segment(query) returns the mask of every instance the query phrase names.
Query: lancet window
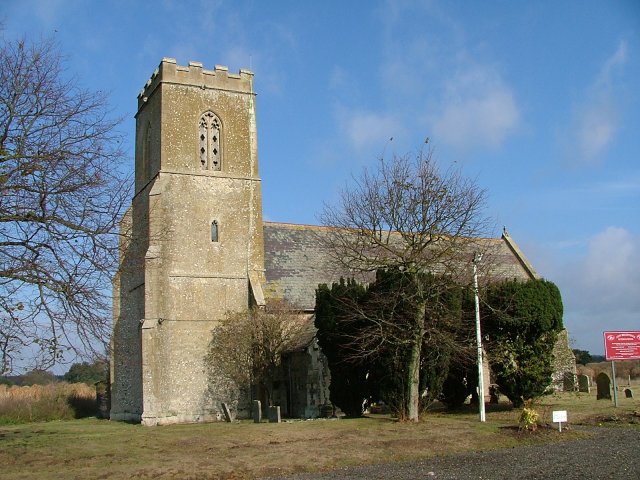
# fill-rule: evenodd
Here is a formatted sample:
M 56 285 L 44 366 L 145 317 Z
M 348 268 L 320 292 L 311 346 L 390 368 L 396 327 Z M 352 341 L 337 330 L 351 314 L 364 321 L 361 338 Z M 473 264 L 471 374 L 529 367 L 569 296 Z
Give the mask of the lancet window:
M 213 220 L 211 224 L 211 241 L 214 242 L 218 242 L 219 240 L 219 226 L 217 220 Z
M 204 113 L 200 119 L 199 126 L 199 148 L 201 168 L 205 170 L 221 170 L 221 121 L 213 112 L 209 111 Z

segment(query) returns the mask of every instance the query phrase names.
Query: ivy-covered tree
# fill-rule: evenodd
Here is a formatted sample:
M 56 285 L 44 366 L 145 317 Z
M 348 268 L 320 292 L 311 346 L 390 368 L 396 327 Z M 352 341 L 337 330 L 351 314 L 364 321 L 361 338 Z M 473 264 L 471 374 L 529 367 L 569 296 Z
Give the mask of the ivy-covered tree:
M 360 416 L 363 412 L 363 402 L 369 395 L 369 389 L 367 383 L 368 366 L 359 359 L 351 358 L 349 347 L 356 325 L 352 322 L 348 323 L 342 321 L 366 293 L 365 287 L 353 281 L 341 279 L 339 283 L 335 283 L 330 287 L 326 285 L 320 285 L 316 292 L 315 326 L 318 330 L 317 335 L 319 345 L 327 359 L 331 373 L 330 394 L 331 402 L 349 416 Z
M 370 315 L 373 310 L 365 311 L 372 323 L 386 328 L 363 330 L 361 346 L 376 344 L 385 349 L 390 348 L 402 358 L 406 358 L 403 383 L 406 389 L 404 394 L 406 415 L 409 420 L 418 422 L 421 396 L 420 379 L 424 341 L 439 335 L 429 322 L 441 316 L 437 303 L 452 281 L 462 283 L 468 280 L 469 266 L 473 252 L 481 248 L 477 239 L 488 232 L 491 223 L 484 213 L 485 192 L 455 169 L 440 169 L 430 151 L 421 151 L 415 156 L 396 156 L 389 160 L 382 158 L 376 167 L 365 169 L 352 185 L 342 191 L 335 205 L 326 205 L 320 217 L 322 224 L 331 227 L 321 240 L 331 259 L 340 267 L 353 272 L 370 273 L 380 271 L 394 271 L 402 290 L 377 301 L 389 302 L 384 311 L 393 315 Z M 440 274 L 427 282 L 422 281 L 429 272 Z M 408 308 L 395 309 L 403 304 Z M 443 336 L 440 340 L 451 341 Z
M 352 281 L 335 284 L 330 288 L 322 285 L 317 292 L 316 323 L 320 345 L 327 356 L 332 373 L 331 400 L 350 415 L 361 414 L 363 399 L 368 397 L 386 402 L 401 418 L 409 418 L 409 395 L 408 374 L 413 365 L 414 345 L 417 334 L 421 342 L 421 355 L 418 361 L 420 389 L 423 403 L 439 398 L 452 354 L 465 350 L 461 337 L 462 297 L 460 287 L 451 282 L 445 290 L 447 279 L 429 274 L 410 275 L 395 268 L 377 271 L 375 282 L 365 288 Z M 433 289 L 426 306 L 417 301 L 414 287 L 418 282 L 421 286 L 421 292 L 428 291 L 436 282 L 439 288 Z M 422 315 L 418 332 L 415 320 L 417 315 Z
M 554 283 L 543 280 L 530 280 L 526 282 L 519 282 L 514 280 L 491 285 L 486 289 L 484 301 L 487 307 L 483 313 L 483 332 L 488 338 L 486 345 L 490 364 L 501 392 L 517 407 L 522 406 L 526 400 L 540 396 L 550 384 L 553 370 L 553 350 L 558 332 L 562 330 L 563 307 L 560 292 Z

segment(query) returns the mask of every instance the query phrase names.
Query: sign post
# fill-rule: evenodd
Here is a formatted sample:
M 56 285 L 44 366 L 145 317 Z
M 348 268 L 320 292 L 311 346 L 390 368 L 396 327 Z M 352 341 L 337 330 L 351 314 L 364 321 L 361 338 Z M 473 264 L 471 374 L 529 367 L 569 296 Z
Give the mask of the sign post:
M 640 360 L 640 331 L 611 331 L 609 332 L 604 332 L 605 357 L 607 361 L 611 361 L 612 366 L 613 384 L 614 406 L 618 407 L 617 386 L 615 367 L 615 360 Z
M 478 374 L 478 388 L 479 408 L 480 422 L 485 422 L 486 420 L 484 397 L 484 389 L 483 358 L 482 341 L 480 317 L 479 302 L 479 295 L 477 275 L 477 263 L 482 260 L 482 254 L 475 254 L 473 261 L 473 277 L 474 285 L 475 307 L 476 332 L 477 352 Z
M 567 413 L 566 409 L 561 411 L 553 411 L 552 413 L 553 419 L 553 423 L 558 423 L 559 425 L 559 432 L 562 432 L 562 422 L 566 423 L 567 421 Z
M 618 407 L 617 385 L 615 366 L 615 361 L 611 361 L 612 372 L 613 378 L 613 389 L 614 407 Z

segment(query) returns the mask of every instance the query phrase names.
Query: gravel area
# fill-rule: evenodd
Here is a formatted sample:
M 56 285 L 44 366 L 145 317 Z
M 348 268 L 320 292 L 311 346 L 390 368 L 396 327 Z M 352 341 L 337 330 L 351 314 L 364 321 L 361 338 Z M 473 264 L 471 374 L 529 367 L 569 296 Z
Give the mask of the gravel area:
M 403 463 L 374 465 L 336 470 L 319 474 L 301 474 L 279 478 L 291 480 L 314 480 L 337 479 L 347 480 L 366 479 L 436 479 L 440 480 L 465 479 L 570 479 L 640 479 L 640 428 L 593 428 L 593 437 L 559 443 L 525 446 L 480 453 L 466 453 L 432 458 L 421 461 Z

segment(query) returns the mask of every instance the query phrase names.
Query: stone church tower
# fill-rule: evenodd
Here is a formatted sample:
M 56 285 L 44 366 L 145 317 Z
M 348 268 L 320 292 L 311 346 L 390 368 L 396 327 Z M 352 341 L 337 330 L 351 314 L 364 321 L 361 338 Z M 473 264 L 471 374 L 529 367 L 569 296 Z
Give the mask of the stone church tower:
M 246 309 L 249 304 L 264 304 L 261 286 L 264 281 L 264 248 L 260 178 L 258 172 L 255 103 L 252 72 L 244 70 L 232 75 L 225 66 L 206 71 L 200 63 L 190 62 L 188 67 L 178 66 L 175 60 L 164 58 L 139 95 L 136 121 L 135 194 L 132 205 L 122 223 L 121 266 L 114 280 L 114 327 L 111 364 L 112 392 L 111 419 L 139 420 L 148 425 L 212 420 L 219 416 L 220 400 L 211 390 L 205 359 L 212 329 L 227 311 Z

